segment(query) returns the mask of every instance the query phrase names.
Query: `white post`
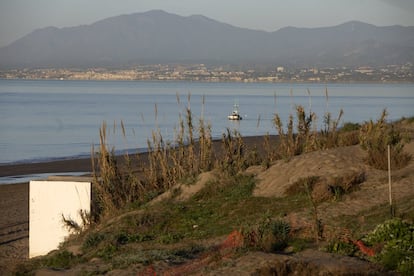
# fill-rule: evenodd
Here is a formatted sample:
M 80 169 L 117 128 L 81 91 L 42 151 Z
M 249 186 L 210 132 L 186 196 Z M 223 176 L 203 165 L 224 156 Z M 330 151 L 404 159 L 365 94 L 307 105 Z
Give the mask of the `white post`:
M 391 164 L 390 149 L 390 145 L 387 146 L 388 156 L 388 171 L 389 189 L 389 200 L 390 208 L 392 216 L 395 214 L 393 214 L 392 197 L 392 193 L 391 176 Z

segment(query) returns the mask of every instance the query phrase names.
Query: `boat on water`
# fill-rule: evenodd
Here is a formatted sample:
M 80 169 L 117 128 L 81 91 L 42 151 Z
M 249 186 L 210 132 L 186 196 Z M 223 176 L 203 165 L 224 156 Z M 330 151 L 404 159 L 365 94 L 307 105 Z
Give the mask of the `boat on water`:
M 238 104 L 234 104 L 232 113 L 231 114 L 227 116 L 229 120 L 242 120 L 242 118 L 240 114 L 239 113 L 238 106 L 239 108 Z

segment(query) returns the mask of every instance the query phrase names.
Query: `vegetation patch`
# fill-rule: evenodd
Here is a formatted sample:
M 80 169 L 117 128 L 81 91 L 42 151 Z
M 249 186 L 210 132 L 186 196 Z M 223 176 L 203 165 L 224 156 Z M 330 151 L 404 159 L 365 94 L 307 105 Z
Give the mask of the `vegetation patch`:
M 267 252 L 276 252 L 281 251 L 287 247 L 291 236 L 291 230 L 290 225 L 286 222 L 280 219 L 275 220 L 265 217 L 256 225 L 251 226 L 246 228 L 242 230 L 242 234 L 244 239 L 244 244 L 246 247 Z
M 382 170 L 388 170 L 388 146 L 390 146 L 390 155 L 391 165 L 393 169 L 398 169 L 406 166 L 411 159 L 411 156 L 403 151 L 404 144 L 410 139 L 406 136 L 405 137 L 394 124 L 390 124 L 386 122 L 387 113 L 384 109 L 379 119 L 375 122 L 371 120 L 362 126 L 360 132 L 360 143 L 362 148 L 367 151 L 368 155 L 366 162 L 375 168 Z
M 363 239 L 368 245 L 375 246 L 380 246 L 381 248 L 374 257 L 374 260 L 384 265 L 388 270 L 396 270 L 408 275 L 414 271 L 414 225 L 397 218 L 395 219 L 389 220 L 379 225 Z

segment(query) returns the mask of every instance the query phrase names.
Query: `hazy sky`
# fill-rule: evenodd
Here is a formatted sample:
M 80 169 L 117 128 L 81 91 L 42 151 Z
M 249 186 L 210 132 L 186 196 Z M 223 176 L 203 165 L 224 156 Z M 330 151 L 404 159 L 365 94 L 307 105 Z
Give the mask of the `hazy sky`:
M 330 26 L 353 20 L 357 20 L 381 26 L 388 25 L 395 25 L 414 26 L 414 0 L 254 0 L 119 0 L 0 0 L 0 46 L 4 46 L 36 29 L 49 26 L 62 27 L 75 26 L 93 23 L 98 20 L 117 15 L 148 11 L 154 9 L 161 9 L 168 12 L 186 16 L 196 14 L 201 14 L 216 20 L 237 26 L 270 31 L 275 31 L 285 26 L 308 27 Z

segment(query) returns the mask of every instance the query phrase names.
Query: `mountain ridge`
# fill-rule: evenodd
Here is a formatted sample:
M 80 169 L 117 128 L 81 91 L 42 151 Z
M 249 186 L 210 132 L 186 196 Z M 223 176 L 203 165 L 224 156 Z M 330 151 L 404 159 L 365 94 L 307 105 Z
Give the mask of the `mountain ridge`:
M 352 21 L 329 27 L 307 28 L 287 27 L 271 32 L 243 28 L 220 22 L 202 15 L 180 16 L 160 10 L 154 10 L 146 12 L 120 15 L 103 19 L 88 25 L 61 28 L 49 27 L 38 29 L 0 49 L 0 68 L 48 68 L 110 66 L 128 66 L 145 63 L 194 63 L 253 64 L 270 63 L 297 66 L 350 66 L 396 64 L 414 62 L 414 27 L 392 26 L 380 27 L 358 21 Z

